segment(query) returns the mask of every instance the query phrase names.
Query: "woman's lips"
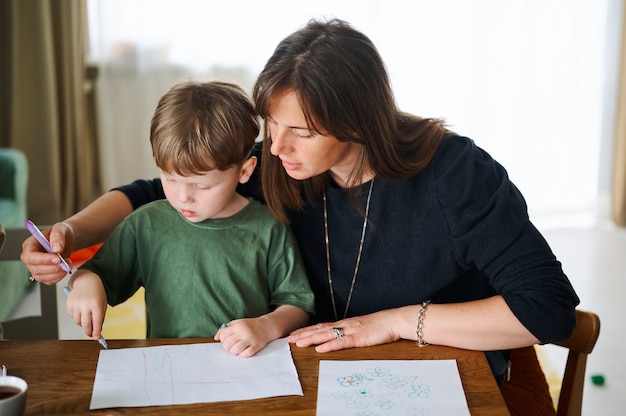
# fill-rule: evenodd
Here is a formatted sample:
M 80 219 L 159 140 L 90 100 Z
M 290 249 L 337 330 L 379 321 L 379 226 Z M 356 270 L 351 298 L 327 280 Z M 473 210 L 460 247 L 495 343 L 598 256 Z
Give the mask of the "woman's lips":
M 281 161 L 283 166 L 285 170 L 290 171 L 296 170 L 300 165 L 296 163 L 292 163 L 282 160 Z

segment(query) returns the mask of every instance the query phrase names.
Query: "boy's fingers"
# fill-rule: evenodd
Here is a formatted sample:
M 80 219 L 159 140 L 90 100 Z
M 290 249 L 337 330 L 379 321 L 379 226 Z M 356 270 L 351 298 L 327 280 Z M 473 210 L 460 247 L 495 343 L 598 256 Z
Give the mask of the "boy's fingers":
M 80 324 L 84 331 L 87 336 L 92 337 L 93 331 L 93 325 L 90 313 L 86 313 L 81 315 Z

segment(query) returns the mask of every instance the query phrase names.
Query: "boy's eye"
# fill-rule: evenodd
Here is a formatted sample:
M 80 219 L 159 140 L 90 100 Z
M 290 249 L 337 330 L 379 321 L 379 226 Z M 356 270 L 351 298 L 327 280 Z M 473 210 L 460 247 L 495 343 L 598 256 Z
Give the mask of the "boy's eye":
M 196 184 L 193 186 L 197 189 L 203 190 L 211 188 L 209 187 L 211 186 L 200 184 Z

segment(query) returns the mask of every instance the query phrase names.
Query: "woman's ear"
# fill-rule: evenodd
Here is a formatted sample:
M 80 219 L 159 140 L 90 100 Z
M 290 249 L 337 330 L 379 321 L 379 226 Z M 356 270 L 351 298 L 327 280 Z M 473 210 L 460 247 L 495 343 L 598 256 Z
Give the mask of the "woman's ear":
M 240 171 L 240 176 L 239 183 L 242 184 L 247 183 L 253 173 L 258 161 L 257 157 L 253 156 L 245 160 L 242 165 Z

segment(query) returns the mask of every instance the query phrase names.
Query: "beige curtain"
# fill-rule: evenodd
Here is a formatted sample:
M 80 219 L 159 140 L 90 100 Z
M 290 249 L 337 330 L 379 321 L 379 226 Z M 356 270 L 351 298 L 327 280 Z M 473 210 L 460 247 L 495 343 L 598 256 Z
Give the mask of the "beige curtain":
M 0 54 L 2 62 L 0 76 L 1 90 L 0 119 L 0 146 L 21 149 L 26 155 L 29 163 L 28 214 L 34 221 L 43 224 L 50 224 L 66 217 L 88 204 L 101 191 L 97 185 L 96 147 L 88 103 L 88 93 L 85 80 L 86 8 L 85 0 L 0 0 Z
M 626 6 L 623 10 L 622 24 L 621 55 L 620 73 L 618 99 L 616 115 L 617 123 L 615 133 L 615 137 L 612 180 L 612 217 L 615 223 L 620 226 L 626 227 Z

